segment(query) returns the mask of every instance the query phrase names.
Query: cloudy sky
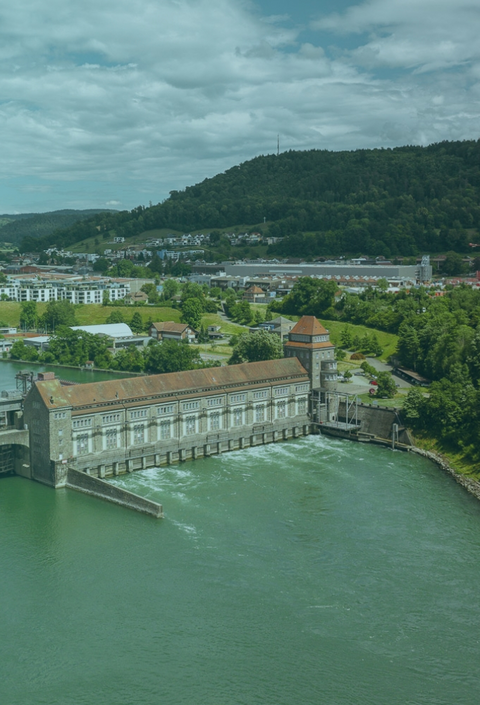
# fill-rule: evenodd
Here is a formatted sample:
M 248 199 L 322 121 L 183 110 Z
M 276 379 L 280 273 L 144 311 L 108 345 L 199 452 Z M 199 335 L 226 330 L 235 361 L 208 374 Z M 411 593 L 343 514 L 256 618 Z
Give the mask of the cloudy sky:
M 318 148 L 336 150 L 430 143 L 448 139 L 480 139 L 480 0 L 293 0 L 20 0 L 19 4 L 3 2 L 0 11 L 0 119 L 2 143 L 0 166 L 0 213 L 40 212 L 64 208 L 110 207 L 124 209 L 161 202 L 171 190 L 183 188 L 255 156 L 275 152 L 279 134 L 281 150 Z

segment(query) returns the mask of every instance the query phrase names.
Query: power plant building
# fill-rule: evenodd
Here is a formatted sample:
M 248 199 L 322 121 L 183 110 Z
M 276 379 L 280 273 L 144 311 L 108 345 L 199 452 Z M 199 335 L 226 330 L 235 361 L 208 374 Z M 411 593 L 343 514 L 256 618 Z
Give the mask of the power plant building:
M 30 436 L 30 477 L 57 488 L 65 484 L 68 467 L 102 478 L 121 473 L 224 452 L 309 434 L 311 429 L 311 391 L 315 388 L 319 400 L 336 386 L 336 363 L 328 332 L 313 316 L 305 316 L 294 327 L 285 346 L 285 355 L 283 359 L 84 384 L 64 386 L 55 378 L 36 381 L 24 399 L 24 421 Z

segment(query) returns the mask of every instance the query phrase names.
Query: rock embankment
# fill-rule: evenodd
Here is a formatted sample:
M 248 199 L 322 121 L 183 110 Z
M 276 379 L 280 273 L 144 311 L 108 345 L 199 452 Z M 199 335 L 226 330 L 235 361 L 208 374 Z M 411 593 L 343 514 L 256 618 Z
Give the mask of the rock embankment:
M 480 500 L 480 482 L 467 477 L 453 469 L 451 465 L 440 455 L 434 452 L 424 450 L 414 446 L 412 446 L 408 450 L 429 459 L 454 478 L 456 482 L 463 486 L 470 493 Z

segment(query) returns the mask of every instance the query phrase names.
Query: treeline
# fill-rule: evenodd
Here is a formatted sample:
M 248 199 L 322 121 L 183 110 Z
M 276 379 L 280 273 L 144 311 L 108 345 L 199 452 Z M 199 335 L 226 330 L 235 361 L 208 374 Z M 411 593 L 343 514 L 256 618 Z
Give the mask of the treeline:
M 66 229 L 78 222 L 90 219 L 98 213 L 112 213 L 110 210 L 89 209 L 87 210 L 63 210 L 45 213 L 35 214 L 29 214 L 24 217 L 14 219 L 0 227 L 0 241 L 9 242 L 16 244 L 20 243 L 24 238 L 29 238 L 33 240 L 44 237 L 48 238 L 55 232 L 60 229 Z
M 468 241 L 477 238 L 480 219 L 480 141 L 444 142 L 430 146 L 336 152 L 313 150 L 258 157 L 183 191 L 173 191 L 165 202 L 149 208 L 139 207 L 129 212 L 97 216 L 92 221 L 60 231 L 38 243 L 43 249 L 52 244 L 63 247 L 103 231 L 114 231 L 118 235 L 128 237 L 153 229 L 168 228 L 182 231 L 231 227 L 235 225 L 258 226 L 265 234 L 285 238 L 271 248 L 271 254 L 307 257 L 353 253 L 382 254 L 387 257 L 416 255 L 420 252 L 468 251 Z M 28 240 L 21 247 L 26 251 L 33 243 Z
M 442 292 L 430 292 L 423 288 L 393 294 L 386 291 L 384 286 L 375 290 L 368 288 L 363 293 L 339 295 L 338 286 L 333 282 L 303 278 L 298 280 L 290 294 L 271 308 L 278 312 L 299 315 L 315 315 L 321 318 L 346 322 L 338 342 L 341 347 L 375 355 L 381 351 L 374 332 L 361 337 L 355 336 L 350 324 L 360 324 L 398 334 L 398 347 L 395 355 L 398 365 L 414 370 L 432 381 L 426 398 L 418 388 L 413 388 L 408 394 L 404 408 L 406 419 L 412 428 L 425 432 L 474 461 L 480 461 L 480 448 L 478 441 L 480 434 L 480 291 L 464 286 Z
M 37 361 L 47 364 L 57 364 L 82 367 L 89 361 L 93 362 L 96 368 L 130 372 L 144 372 L 155 374 L 218 366 L 219 363 L 202 361 L 199 350 L 185 342 L 167 340 L 160 344 L 152 339 L 146 347 L 140 348 L 133 346 L 118 351 L 113 356 L 110 350 L 108 339 L 86 332 L 60 326 L 56 334 L 50 338 L 48 350 L 40 352 L 35 348 L 26 344 L 22 338 L 13 344 L 10 355 L 12 359 L 27 361 Z

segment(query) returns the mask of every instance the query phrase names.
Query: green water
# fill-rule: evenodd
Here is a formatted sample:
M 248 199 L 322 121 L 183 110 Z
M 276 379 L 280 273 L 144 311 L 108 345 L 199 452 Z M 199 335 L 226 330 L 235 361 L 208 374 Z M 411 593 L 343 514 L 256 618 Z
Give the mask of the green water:
M 0 481 L 0 704 L 5 705 L 136 705 L 166 703 L 174 705 L 477 705 L 480 698 L 480 504 L 431 464 L 417 456 L 320 437 L 312 437 L 121 477 L 116 483 L 164 503 L 165 520 L 157 520 L 69 491 L 55 491 L 17 477 Z
M 15 375 L 22 370 L 33 371 L 35 375 L 41 372 L 53 372 L 61 379 L 81 383 L 86 383 L 111 379 L 132 376 L 127 373 L 117 373 L 87 370 L 83 370 L 79 368 L 72 368 L 48 365 L 33 365 L 27 362 L 16 362 L 9 360 L 4 361 L 0 360 L 0 390 L 5 389 L 15 389 L 16 385 Z

